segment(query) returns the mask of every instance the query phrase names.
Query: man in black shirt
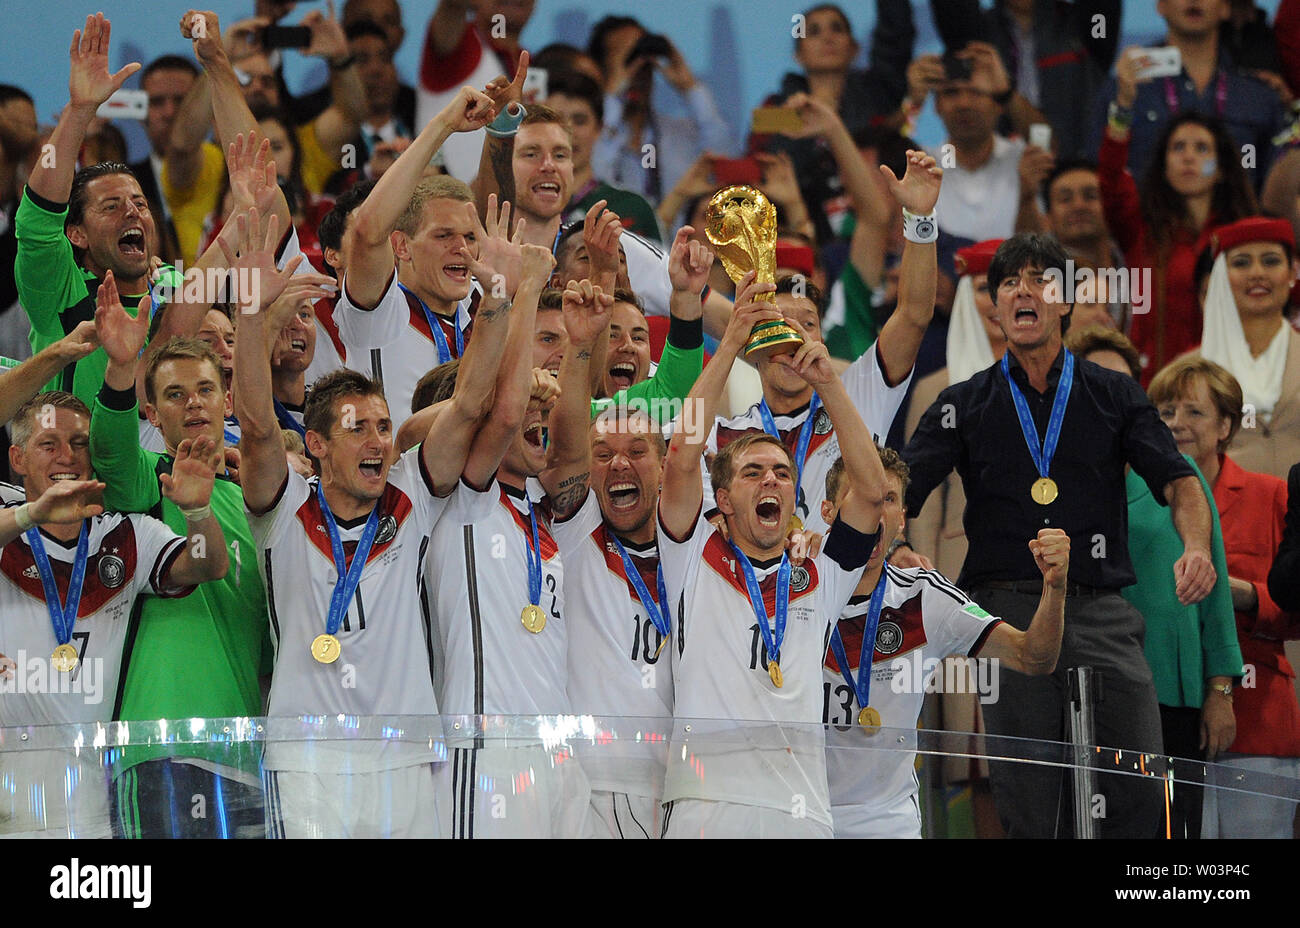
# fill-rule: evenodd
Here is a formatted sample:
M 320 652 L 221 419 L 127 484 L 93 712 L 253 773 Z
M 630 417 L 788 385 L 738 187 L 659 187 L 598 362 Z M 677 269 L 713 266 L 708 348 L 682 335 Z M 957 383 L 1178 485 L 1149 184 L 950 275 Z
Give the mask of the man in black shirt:
M 1145 395 L 1132 380 L 1073 357 L 1061 345 L 1071 308 L 1064 285 L 1066 254 L 1054 238 L 1022 234 L 1004 241 L 989 267 L 988 282 L 1008 344 L 1005 360 L 942 392 L 922 418 L 904 455 L 913 475 L 906 506 L 914 514 L 954 466 L 962 479 L 967 499 L 964 523 L 970 544 L 959 585 L 984 606 L 1022 630 L 1027 628 L 1041 593 L 1037 569 L 1022 540 L 1044 527 L 1064 528 L 1079 556 L 1071 561 L 1064 639 L 1057 668 L 1052 675 L 1033 678 L 1001 669 L 999 699 L 983 708 L 990 734 L 1064 741 L 1068 667 L 1091 666 L 1102 682 L 1094 711 L 1096 744 L 1158 755 L 1163 747 L 1153 679 L 1143 654 L 1144 620 L 1119 594 L 1119 589 L 1136 581 L 1127 550 L 1126 463 L 1146 481 L 1156 499 L 1168 504 L 1186 550 L 1175 566 L 1176 592 L 1185 604 L 1205 598 L 1216 579 L 1210 559 L 1211 513 L 1197 479 Z M 993 793 L 1009 835 L 1047 837 L 1069 833 L 1070 801 L 1063 769 L 1039 764 L 990 764 Z M 1103 836 L 1156 837 L 1162 808 L 1159 780 L 1106 775 L 1090 809 Z M 1130 756 L 1122 767 L 1130 770 L 1139 760 Z

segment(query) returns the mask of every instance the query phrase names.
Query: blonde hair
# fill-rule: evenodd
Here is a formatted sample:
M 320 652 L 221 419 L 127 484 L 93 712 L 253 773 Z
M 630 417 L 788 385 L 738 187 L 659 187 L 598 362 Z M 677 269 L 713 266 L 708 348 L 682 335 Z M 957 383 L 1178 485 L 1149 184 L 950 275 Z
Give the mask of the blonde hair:
M 395 228 L 407 235 L 415 235 L 423 223 L 424 208 L 431 199 L 448 199 L 460 202 L 473 203 L 473 195 L 468 185 L 453 177 L 445 175 L 436 175 L 423 180 L 416 186 L 406 207 L 396 223 Z
M 1244 398 L 1240 384 L 1230 372 L 1215 362 L 1199 357 L 1186 357 L 1174 361 L 1159 371 L 1152 380 L 1148 389 L 1148 396 L 1156 406 L 1192 396 L 1197 380 L 1204 380 L 1218 414 L 1229 419 L 1230 427 L 1228 436 L 1218 444 L 1218 452 L 1223 453 L 1231 443 L 1240 427 Z

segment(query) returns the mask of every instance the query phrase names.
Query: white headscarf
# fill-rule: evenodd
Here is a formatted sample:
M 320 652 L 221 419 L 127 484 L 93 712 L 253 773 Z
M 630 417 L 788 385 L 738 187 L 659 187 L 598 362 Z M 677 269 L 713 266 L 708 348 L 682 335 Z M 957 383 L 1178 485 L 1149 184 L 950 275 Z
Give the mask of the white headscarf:
M 964 382 L 975 373 L 991 366 L 995 361 L 989 337 L 976 305 L 972 277 L 968 275 L 959 278 L 948 328 L 946 349 L 947 365 L 950 385 Z
M 1215 259 L 1205 299 L 1201 355 L 1227 369 L 1241 384 L 1245 403 L 1253 406 L 1257 415 L 1266 418 L 1271 415 L 1280 397 L 1288 347 L 1288 326 L 1285 320 L 1265 351 L 1257 358 L 1251 354 L 1228 278 L 1225 253 Z

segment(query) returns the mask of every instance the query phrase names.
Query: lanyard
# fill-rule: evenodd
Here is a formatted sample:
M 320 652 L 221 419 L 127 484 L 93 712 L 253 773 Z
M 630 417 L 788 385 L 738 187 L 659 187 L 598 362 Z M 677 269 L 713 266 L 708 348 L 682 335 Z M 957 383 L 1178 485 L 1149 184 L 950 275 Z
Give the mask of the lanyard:
M 326 632 L 330 635 L 336 635 L 359 583 L 372 547 L 378 526 L 380 506 L 378 500 L 365 525 L 349 566 L 346 561 L 343 546 L 337 525 L 327 501 L 322 485 L 317 483 L 317 492 L 331 546 L 333 560 L 336 568 L 337 578 L 330 602 Z
M 787 621 L 791 566 L 787 551 L 783 552 L 780 567 L 778 568 L 775 607 L 775 631 L 770 627 L 762 594 L 751 563 L 746 555 L 733 542 L 729 542 L 745 577 L 748 594 L 769 660 L 779 663 L 780 649 L 784 638 Z
M 229 445 L 238 445 L 242 437 L 231 430 L 230 424 L 238 425 L 238 419 L 226 419 L 227 425 L 223 427 L 225 443 Z
M 66 605 L 60 598 L 53 572 L 38 528 L 34 526 L 25 532 L 43 587 L 47 608 L 52 622 L 57 643 L 62 646 L 70 642 L 82 592 L 88 553 L 88 521 L 83 520 L 81 527 L 67 593 Z
M 536 606 L 540 603 L 542 580 L 542 559 L 539 540 L 538 526 L 533 501 L 528 497 L 529 515 L 531 530 L 531 546 L 529 542 L 529 537 L 525 534 L 525 545 L 528 568 L 529 594 L 529 601 L 531 605 Z
M 850 671 L 846 650 L 837 625 L 832 632 L 830 644 L 842 676 L 855 693 L 860 708 L 866 709 L 870 704 L 871 669 L 874 655 L 874 644 L 887 583 L 887 570 L 882 566 L 881 576 L 871 595 L 863 635 L 856 679 Z
M 1227 85 L 1225 72 L 1220 68 L 1217 75 L 1215 89 L 1215 102 L 1216 116 L 1222 120 L 1225 112 L 1227 99 Z M 1175 82 L 1172 77 L 1165 77 L 1164 82 L 1164 92 L 1166 105 L 1171 115 L 1179 112 L 1180 104 Z
M 292 430 L 305 439 L 305 427 L 294 418 L 287 408 L 278 400 L 273 400 L 274 409 L 278 421 L 282 428 Z
M 399 287 L 409 296 L 417 300 L 424 314 L 431 331 L 437 351 L 440 364 L 446 363 L 453 358 L 446 338 L 438 320 L 422 299 L 407 287 L 399 282 Z M 464 349 L 464 338 L 462 330 L 459 325 L 459 306 L 452 322 L 455 333 L 456 349 L 455 357 L 463 357 Z
M 608 532 L 608 536 L 613 542 L 622 559 L 627 577 L 632 584 L 649 617 L 661 636 L 668 638 L 671 630 L 671 617 L 661 563 L 656 569 L 656 584 L 658 596 L 658 604 L 651 596 L 649 590 L 622 543 L 612 532 Z
M 1001 363 L 1002 371 L 1007 380 L 1022 430 L 1039 476 L 1046 479 L 1049 475 L 1050 465 L 1059 439 L 1063 418 L 1071 389 L 1074 370 L 1073 354 L 1063 348 L 1065 357 L 1051 411 L 1046 434 L 1040 447 L 1037 429 L 1024 396 L 1010 374 L 1009 361 L 1010 353 L 1004 354 Z
M 797 472 L 795 494 L 796 507 L 802 498 L 801 487 L 804 465 L 820 403 L 820 399 L 814 390 L 809 406 L 807 417 L 801 428 L 797 442 L 794 457 Z M 760 400 L 759 409 L 765 431 L 779 441 L 784 441 L 775 423 L 773 416 L 765 398 Z

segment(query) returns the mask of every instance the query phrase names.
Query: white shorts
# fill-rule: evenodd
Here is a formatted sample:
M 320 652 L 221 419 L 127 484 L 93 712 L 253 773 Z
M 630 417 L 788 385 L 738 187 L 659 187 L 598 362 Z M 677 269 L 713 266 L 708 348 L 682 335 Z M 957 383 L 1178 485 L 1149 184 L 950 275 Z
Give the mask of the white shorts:
M 646 839 L 659 837 L 659 826 L 661 818 L 660 801 L 656 798 L 593 789 L 591 796 L 593 827 L 596 837 L 620 839 Z
M 438 794 L 446 836 L 457 838 L 582 838 L 591 836 L 591 794 L 588 781 L 573 754 L 553 754 L 539 745 L 515 747 L 450 748 L 450 757 L 438 773 Z
M 1201 838 L 1292 838 L 1296 803 L 1288 799 L 1216 788 L 1231 786 L 1224 772 L 1212 767 L 1208 772 L 1203 793 Z M 1300 779 L 1300 758 L 1225 754 L 1215 762 L 1226 767 L 1236 767 L 1255 772 Z
M 444 764 L 422 764 L 372 773 L 314 773 L 294 771 L 265 771 L 266 829 L 268 838 L 433 838 L 441 836 L 435 780 L 436 770 Z
M 89 751 L 81 754 L 60 750 L 15 751 L 0 752 L 0 836 L 35 838 L 109 838 L 112 834 L 110 815 L 110 778 L 99 751 Z
M 807 817 L 798 818 L 783 810 L 723 801 L 692 799 L 681 799 L 665 804 L 661 837 L 669 838 L 833 838 L 831 826 Z
M 834 837 L 838 839 L 872 839 L 879 838 L 920 839 L 922 835 L 922 822 L 916 795 L 913 794 L 889 807 L 883 807 L 870 804 L 857 804 L 831 807 L 834 824 Z

